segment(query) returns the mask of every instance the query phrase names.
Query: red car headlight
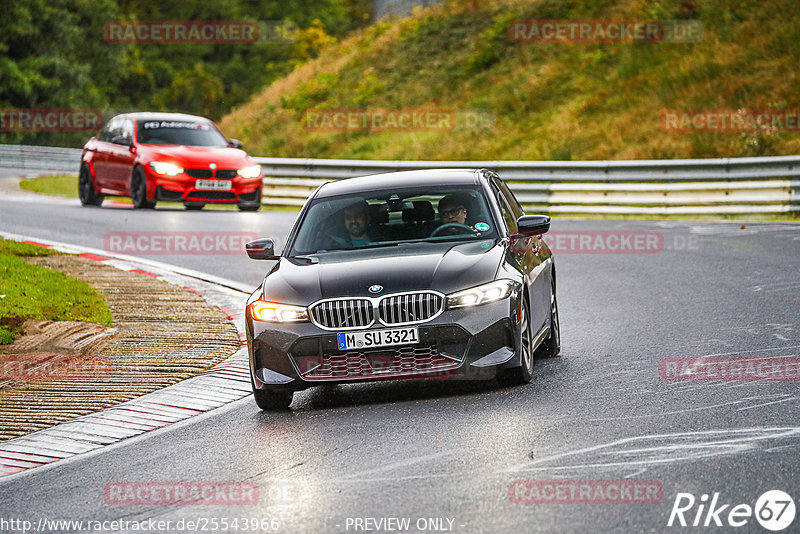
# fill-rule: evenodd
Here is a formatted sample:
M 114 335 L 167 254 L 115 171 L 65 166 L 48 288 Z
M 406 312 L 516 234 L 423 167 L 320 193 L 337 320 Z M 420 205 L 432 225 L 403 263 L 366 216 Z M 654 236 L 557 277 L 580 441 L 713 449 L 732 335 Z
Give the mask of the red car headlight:
M 255 165 L 247 167 L 237 170 L 238 175 L 244 178 L 254 178 L 258 177 L 261 173 L 261 169 L 260 165 Z

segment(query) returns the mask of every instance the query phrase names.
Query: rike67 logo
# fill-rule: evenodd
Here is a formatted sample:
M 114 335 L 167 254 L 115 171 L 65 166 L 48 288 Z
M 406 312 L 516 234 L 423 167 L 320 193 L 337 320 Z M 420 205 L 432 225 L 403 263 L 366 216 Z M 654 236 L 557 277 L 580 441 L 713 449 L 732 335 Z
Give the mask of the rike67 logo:
M 677 493 L 668 521 L 667 526 L 694 527 L 725 526 L 737 528 L 750 524 L 753 518 L 765 529 L 776 532 L 785 530 L 793 523 L 796 513 L 796 507 L 792 498 L 786 493 L 780 490 L 772 490 L 764 493 L 757 499 L 753 508 L 748 504 L 731 505 L 720 502 L 720 493 L 714 493 L 709 501 L 709 495 L 703 494 L 698 500 L 691 493 Z

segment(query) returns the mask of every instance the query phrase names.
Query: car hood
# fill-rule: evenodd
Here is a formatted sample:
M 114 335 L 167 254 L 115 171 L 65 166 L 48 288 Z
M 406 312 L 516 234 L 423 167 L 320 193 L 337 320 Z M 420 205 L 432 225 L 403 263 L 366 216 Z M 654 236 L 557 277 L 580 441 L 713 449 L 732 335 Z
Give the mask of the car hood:
M 218 169 L 238 169 L 255 164 L 243 150 L 227 147 L 211 147 L 176 145 L 151 145 L 146 147 L 142 146 L 142 150 L 149 161 L 164 161 L 176 164 L 185 168 L 208 168 L 211 163 L 215 164 Z
M 377 296 L 411 290 L 432 289 L 446 294 L 493 280 L 505 253 L 505 240 L 482 240 L 468 243 L 421 243 L 354 251 L 331 252 L 314 256 L 318 264 L 301 259 L 281 258 L 264 280 L 264 299 L 290 304 L 306 305 L 323 298 L 363 296 Z M 370 293 L 369 288 L 374 285 L 383 285 L 383 290 L 376 294 Z

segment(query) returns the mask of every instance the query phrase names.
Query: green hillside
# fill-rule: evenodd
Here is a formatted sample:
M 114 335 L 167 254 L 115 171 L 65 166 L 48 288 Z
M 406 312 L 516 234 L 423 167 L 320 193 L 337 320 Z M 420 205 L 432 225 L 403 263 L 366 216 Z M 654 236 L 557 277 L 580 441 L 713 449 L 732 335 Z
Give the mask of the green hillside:
M 526 159 L 539 160 L 632 159 L 779 155 L 800 153 L 800 130 L 786 131 L 767 129 L 751 132 L 679 132 L 662 130 L 663 110 L 741 109 L 779 111 L 800 110 L 800 3 L 796 0 L 704 0 L 679 2 L 632 0 L 538 0 L 462 0 L 416 12 L 412 17 L 378 23 L 324 49 L 318 58 L 299 66 L 222 119 L 225 134 L 242 139 L 250 154 L 283 157 L 458 160 L 463 159 Z M 520 19 L 656 21 L 676 19 L 701 21 L 704 31 L 697 42 L 512 42 L 509 33 L 511 23 Z M 483 126 L 417 131 L 325 131 L 309 127 L 307 111 L 327 110 L 434 110 L 453 113 L 457 121 L 472 113 L 484 118 Z

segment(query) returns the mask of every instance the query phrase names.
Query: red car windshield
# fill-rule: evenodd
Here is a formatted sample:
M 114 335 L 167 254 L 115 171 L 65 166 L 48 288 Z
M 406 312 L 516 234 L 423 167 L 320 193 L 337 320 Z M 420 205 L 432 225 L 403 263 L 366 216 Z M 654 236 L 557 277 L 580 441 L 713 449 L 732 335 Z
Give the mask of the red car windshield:
M 228 146 L 228 141 L 211 123 L 185 121 L 163 120 L 138 120 L 137 139 L 139 143 L 145 144 L 168 145 L 209 146 Z

